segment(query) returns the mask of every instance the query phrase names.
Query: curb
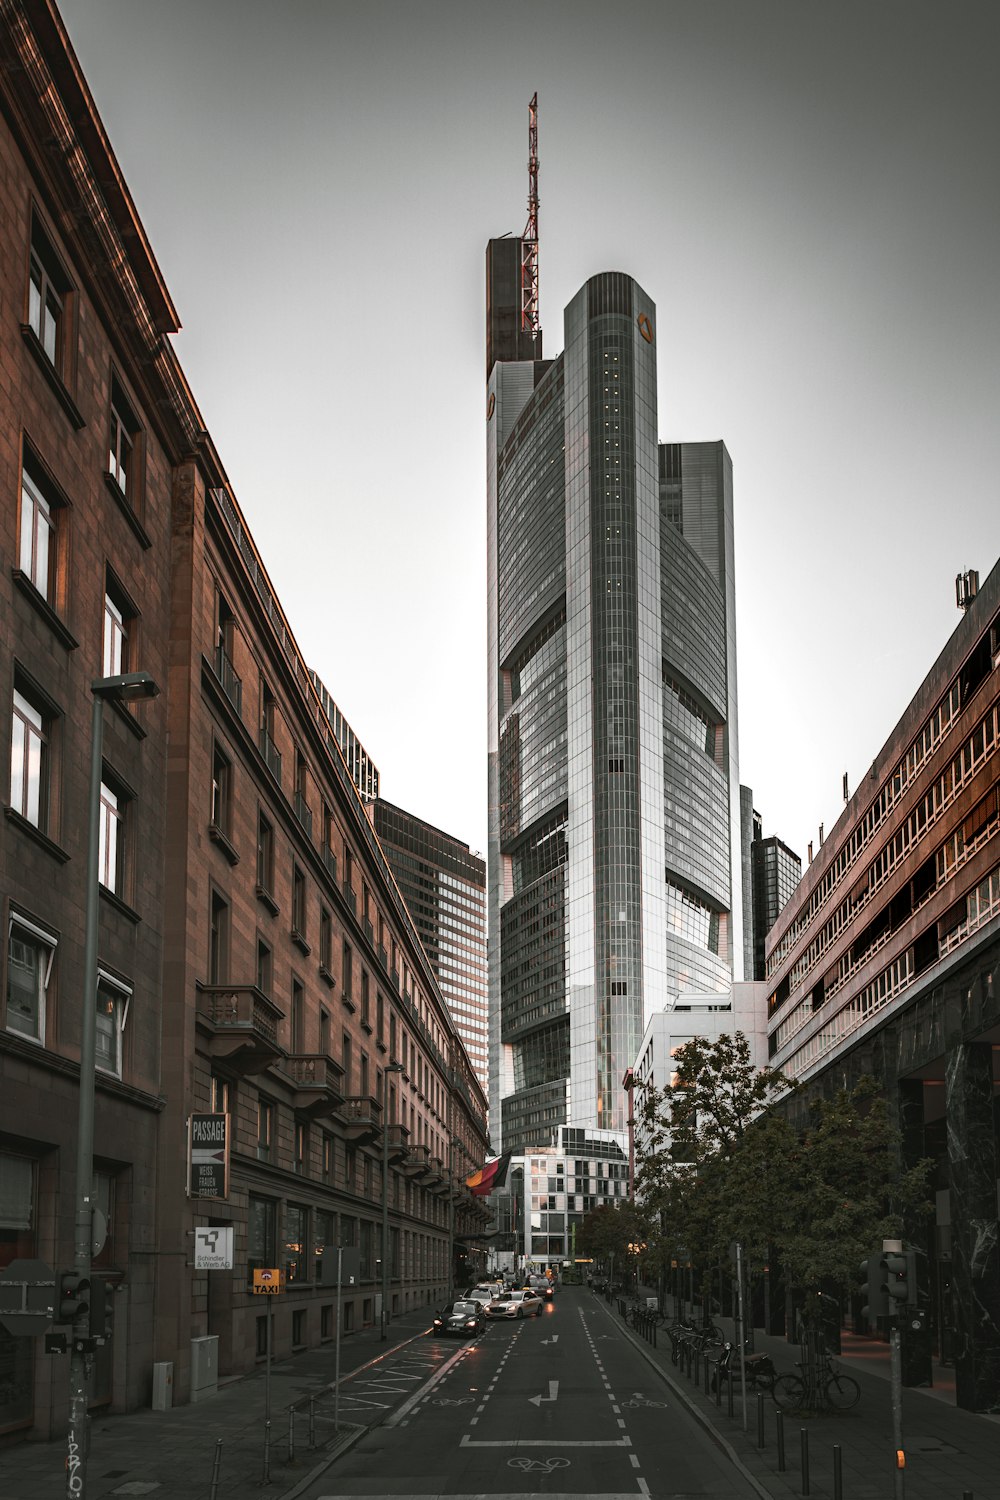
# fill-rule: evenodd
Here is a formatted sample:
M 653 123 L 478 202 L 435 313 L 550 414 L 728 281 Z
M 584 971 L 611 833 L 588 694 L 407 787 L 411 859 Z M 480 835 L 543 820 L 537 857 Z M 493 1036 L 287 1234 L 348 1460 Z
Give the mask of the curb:
M 609 1307 L 602 1303 L 602 1310 L 628 1339 L 692 1417 L 698 1425 L 739 1472 L 762 1500 L 774 1500 L 772 1491 L 764 1487 L 754 1474 L 749 1470 L 730 1443 L 711 1421 L 689 1398 L 685 1391 L 650 1354 L 644 1342 L 636 1338 L 626 1323 L 615 1318 Z
M 296 1482 L 292 1489 L 285 1491 L 277 1500 L 294 1500 L 325 1473 L 328 1468 L 345 1452 L 354 1446 L 370 1429 L 366 1426 L 357 1426 L 337 1440 L 336 1446 L 306 1474 Z

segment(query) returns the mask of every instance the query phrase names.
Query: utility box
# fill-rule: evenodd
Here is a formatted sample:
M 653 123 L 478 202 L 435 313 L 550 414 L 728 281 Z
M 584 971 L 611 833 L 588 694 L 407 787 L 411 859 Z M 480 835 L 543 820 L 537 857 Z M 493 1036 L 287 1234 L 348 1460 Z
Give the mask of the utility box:
M 193 1403 L 205 1399 L 217 1393 L 218 1373 L 218 1337 L 213 1335 L 191 1339 L 191 1386 L 190 1399 Z
M 172 1405 L 173 1377 L 173 1362 L 157 1362 L 153 1366 L 152 1407 L 153 1411 L 166 1411 L 171 1409 Z

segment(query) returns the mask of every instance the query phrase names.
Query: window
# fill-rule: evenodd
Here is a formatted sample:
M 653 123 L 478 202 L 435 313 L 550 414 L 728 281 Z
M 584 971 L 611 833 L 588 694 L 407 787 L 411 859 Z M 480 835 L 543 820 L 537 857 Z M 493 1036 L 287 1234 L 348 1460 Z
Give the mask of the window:
M 292 1342 L 293 1348 L 305 1347 L 306 1339 L 306 1325 L 307 1313 L 305 1309 L 300 1309 L 292 1312 Z M 294 1279 L 289 1276 L 289 1280 Z
M 247 1243 L 248 1247 L 248 1280 L 252 1280 L 253 1268 L 268 1268 L 277 1266 L 276 1251 L 276 1203 L 272 1200 L 250 1194 L 248 1203 Z
M 342 998 L 353 1010 L 353 958 L 351 946 L 345 941 L 343 945 L 342 958 Z
M 322 1140 L 322 1175 L 325 1182 L 332 1183 L 334 1178 L 335 1150 L 334 1139 L 331 1135 L 324 1133 Z
M 53 369 L 65 380 L 66 376 L 68 294 L 70 284 L 48 238 L 37 219 L 33 218 L 31 238 L 28 297 L 28 325 Z
M 331 1054 L 330 1047 L 330 1017 L 329 1012 L 324 1008 L 320 1008 L 320 1054 L 328 1058 Z
M 109 587 L 105 591 L 103 653 L 103 675 L 107 677 L 120 675 L 128 671 L 130 658 L 129 619 L 123 606 Z
M 213 748 L 213 764 L 211 794 L 211 825 L 228 839 L 231 835 L 232 815 L 232 764 L 217 743 Z
M 123 1035 L 132 991 L 120 981 L 99 970 L 97 1000 L 96 1051 L 95 1055 L 96 1065 L 99 1070 L 121 1077 L 123 1069 Z
M 360 1055 L 360 1093 L 362 1098 L 368 1098 L 370 1085 L 369 1074 L 369 1060 L 367 1054 L 363 1052 Z
M 47 828 L 48 814 L 50 719 L 39 700 L 33 700 L 26 692 L 15 687 L 13 695 L 10 794 L 10 806 L 30 823 L 44 832 Z
M 257 944 L 256 978 L 255 980 L 257 988 L 266 996 L 270 997 L 272 992 L 273 972 L 273 966 L 272 951 L 268 944 L 258 937 Z
M 228 978 L 229 960 L 229 934 L 230 914 L 228 904 L 221 895 L 213 891 L 211 900 L 209 962 L 209 984 L 216 985 L 225 983 Z
M 294 1129 L 294 1151 L 293 1170 L 300 1175 L 308 1174 L 309 1140 L 308 1128 L 304 1123 L 296 1121 Z
M 305 874 L 299 866 L 293 864 L 292 895 L 292 933 L 304 939 L 306 931 L 306 885 Z
M 121 897 L 125 889 L 126 861 L 126 821 L 129 798 L 106 772 L 100 791 L 99 858 L 99 882 L 108 890 Z
M 346 1095 L 350 1096 L 352 1083 L 352 1046 L 351 1039 L 348 1033 L 344 1032 L 342 1038 L 342 1063 L 344 1071 L 344 1087 Z
M 257 879 L 258 893 L 263 892 L 269 895 L 273 890 L 274 868 L 274 839 L 272 825 L 262 812 L 259 812 L 258 821 L 257 856 Z
M 320 968 L 329 974 L 331 969 L 332 957 L 332 924 L 330 912 L 325 907 L 321 907 L 320 917 L 319 958 Z
M 108 476 L 122 498 L 126 500 L 132 509 L 138 511 L 139 483 L 139 460 L 141 453 L 141 430 L 132 408 L 116 376 L 112 375 L 109 432 Z
M 370 984 L 368 972 L 362 969 L 361 976 L 361 1023 L 370 1030 Z
M 304 993 L 302 984 L 293 978 L 292 985 L 290 1023 L 290 1050 L 292 1055 L 299 1056 L 305 1052 L 304 1032 L 305 1027 L 304 1006 Z
M 32 466 L 30 458 L 26 453 L 21 480 L 19 567 L 21 572 L 48 603 L 55 606 L 57 602 L 57 566 L 59 559 L 59 527 L 61 506 L 51 488 L 45 485 L 40 470 Z
M 47 999 L 57 940 L 42 928 L 12 912 L 10 916 L 7 963 L 6 1007 L 6 1029 L 43 1043 L 45 1039 Z
M 210 1095 L 210 1109 L 211 1113 L 226 1114 L 231 1113 L 231 1086 L 230 1081 L 214 1074 L 211 1078 Z
M 258 1097 L 257 1122 L 257 1159 L 266 1161 L 271 1159 L 272 1146 L 274 1106 L 262 1097 Z
M 215 671 L 224 691 L 237 712 L 241 712 L 242 682 L 235 670 L 233 659 L 236 633 L 236 620 L 232 610 L 221 591 L 217 594 L 216 609 Z
M 275 744 L 275 731 L 276 701 L 263 676 L 260 681 L 259 729 L 259 743 L 261 752 L 271 773 L 280 784 L 281 778 L 281 756 Z

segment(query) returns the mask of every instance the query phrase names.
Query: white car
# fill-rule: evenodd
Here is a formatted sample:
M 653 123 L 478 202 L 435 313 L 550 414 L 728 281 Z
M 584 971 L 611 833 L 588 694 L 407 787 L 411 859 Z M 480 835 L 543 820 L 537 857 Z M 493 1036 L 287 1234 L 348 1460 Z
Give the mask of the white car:
M 496 1294 L 496 1290 L 493 1286 L 483 1285 L 478 1285 L 469 1289 L 465 1295 L 467 1300 L 475 1301 L 482 1304 L 485 1309 Z
M 529 1289 L 505 1292 L 494 1298 L 486 1307 L 486 1315 L 488 1319 L 518 1319 L 533 1315 L 537 1317 L 542 1314 L 543 1306 L 542 1299 Z

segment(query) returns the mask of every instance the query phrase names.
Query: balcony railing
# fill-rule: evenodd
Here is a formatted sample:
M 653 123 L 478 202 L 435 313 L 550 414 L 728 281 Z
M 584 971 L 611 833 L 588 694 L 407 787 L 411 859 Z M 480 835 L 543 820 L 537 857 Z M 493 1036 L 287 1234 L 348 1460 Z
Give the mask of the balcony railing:
M 279 1023 L 285 1015 L 256 985 L 217 985 L 197 985 L 196 1012 L 199 1025 L 211 1035 L 210 1053 L 213 1057 L 225 1061 L 244 1073 L 262 1072 L 284 1055 L 277 1038 Z
M 282 771 L 282 757 L 267 729 L 262 727 L 259 733 L 259 745 L 261 753 L 269 770 L 280 786 Z
M 293 1103 L 295 1109 L 316 1117 L 332 1114 L 342 1106 L 344 1070 L 340 1064 L 324 1054 L 298 1054 L 287 1057 L 281 1068 L 295 1083 L 296 1091 Z
M 238 713 L 241 711 L 242 684 L 224 647 L 220 644 L 216 647 L 214 665 L 215 671 L 224 691 Z
M 333 850 L 328 844 L 324 844 L 321 850 L 321 854 L 325 865 L 331 875 L 332 879 L 336 882 L 337 876 L 337 856 Z

